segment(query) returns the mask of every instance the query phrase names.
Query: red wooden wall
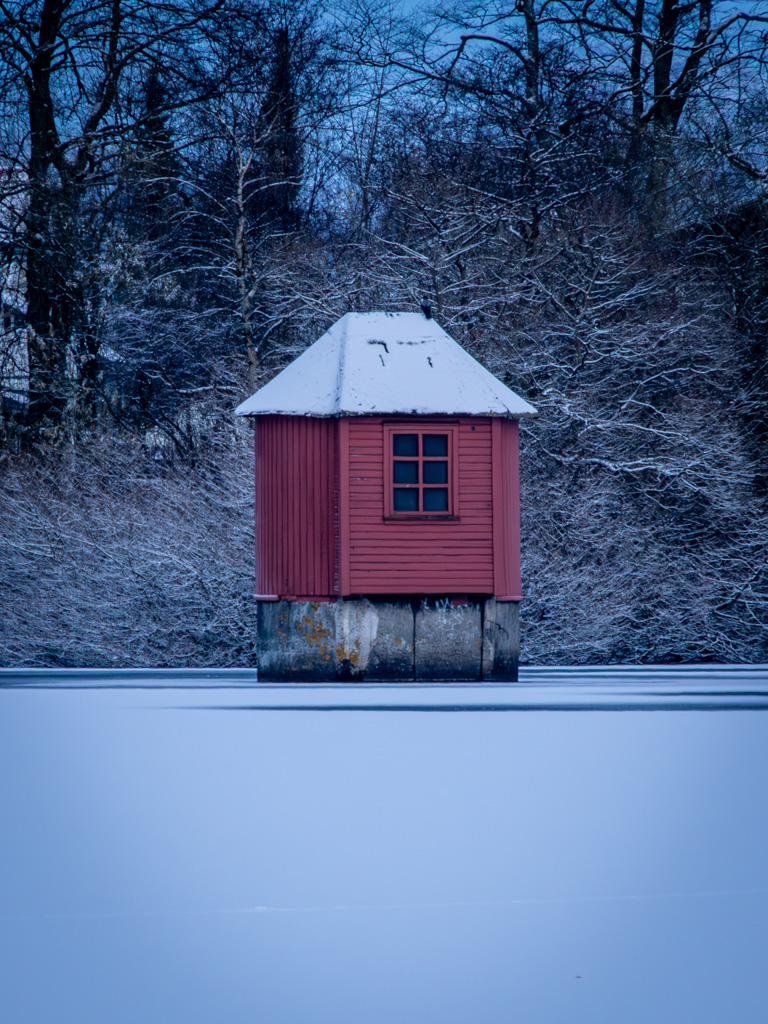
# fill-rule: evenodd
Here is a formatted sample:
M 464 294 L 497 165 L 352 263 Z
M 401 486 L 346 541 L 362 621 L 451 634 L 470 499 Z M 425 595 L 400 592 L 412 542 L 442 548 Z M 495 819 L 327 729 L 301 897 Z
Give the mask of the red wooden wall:
M 338 485 L 337 458 L 338 420 L 297 416 L 255 416 L 256 548 L 256 595 L 290 598 L 333 595 L 337 564 L 335 508 Z
M 519 453 L 519 422 L 495 417 L 492 421 L 493 454 L 494 556 L 494 593 L 496 597 L 514 600 L 521 600 L 520 555 Z
M 384 519 L 384 425 L 397 419 L 372 416 L 326 419 L 292 416 L 256 416 L 256 595 L 285 598 L 372 594 L 483 593 L 514 600 L 520 598 L 518 470 L 518 423 L 507 419 L 446 417 L 442 422 L 459 424 L 455 470 L 458 474 L 458 516 L 454 519 Z M 396 418 L 423 429 L 424 419 Z M 431 417 L 427 422 L 439 430 L 440 419 Z
M 345 549 L 349 552 L 347 573 L 342 563 L 342 590 L 351 593 L 400 593 L 493 592 L 493 533 L 491 429 L 490 418 L 459 421 L 456 468 L 458 475 L 458 518 L 454 520 L 383 520 L 384 478 L 383 419 L 377 416 L 348 419 L 349 449 L 349 520 L 347 544 L 342 536 L 342 561 Z M 439 430 L 439 420 L 430 418 L 427 422 Z

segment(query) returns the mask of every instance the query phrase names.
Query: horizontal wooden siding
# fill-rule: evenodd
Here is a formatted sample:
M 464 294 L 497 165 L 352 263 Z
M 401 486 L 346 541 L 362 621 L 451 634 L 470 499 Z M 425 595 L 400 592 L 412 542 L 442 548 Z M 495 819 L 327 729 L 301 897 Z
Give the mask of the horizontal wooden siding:
M 348 534 L 349 594 L 393 593 L 493 593 L 493 508 L 491 419 L 487 418 L 459 419 L 458 448 L 455 468 L 458 473 L 458 518 L 454 520 L 384 520 L 384 478 L 383 419 L 379 417 L 349 418 L 349 529 Z M 402 424 L 410 422 L 421 430 L 423 421 L 403 419 Z

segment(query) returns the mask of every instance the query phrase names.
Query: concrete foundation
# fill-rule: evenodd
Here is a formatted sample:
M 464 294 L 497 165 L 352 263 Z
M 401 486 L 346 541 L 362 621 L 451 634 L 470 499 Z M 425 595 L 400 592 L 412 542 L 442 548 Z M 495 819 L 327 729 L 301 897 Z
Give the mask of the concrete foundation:
M 502 602 L 492 598 L 470 600 L 445 597 L 373 601 L 363 598 L 338 600 L 331 602 L 258 601 L 258 673 L 261 680 L 280 681 L 516 681 L 519 656 L 519 602 Z

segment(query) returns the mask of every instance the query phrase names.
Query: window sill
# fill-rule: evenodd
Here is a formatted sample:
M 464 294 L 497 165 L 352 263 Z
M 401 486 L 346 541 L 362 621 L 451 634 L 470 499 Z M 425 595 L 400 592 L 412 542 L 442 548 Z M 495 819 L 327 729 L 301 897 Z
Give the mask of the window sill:
M 446 513 L 433 513 L 414 512 L 412 513 L 395 513 L 384 515 L 383 518 L 384 522 L 423 521 L 460 521 L 460 516 Z

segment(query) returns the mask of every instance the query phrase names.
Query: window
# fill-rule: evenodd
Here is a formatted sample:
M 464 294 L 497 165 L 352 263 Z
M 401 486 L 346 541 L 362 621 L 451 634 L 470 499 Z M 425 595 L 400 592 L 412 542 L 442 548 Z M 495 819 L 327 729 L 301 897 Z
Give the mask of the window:
M 386 515 L 395 517 L 408 516 L 414 517 L 455 516 L 453 452 L 455 428 L 451 425 L 428 425 L 419 430 L 403 425 L 385 427 L 386 460 L 388 481 Z

